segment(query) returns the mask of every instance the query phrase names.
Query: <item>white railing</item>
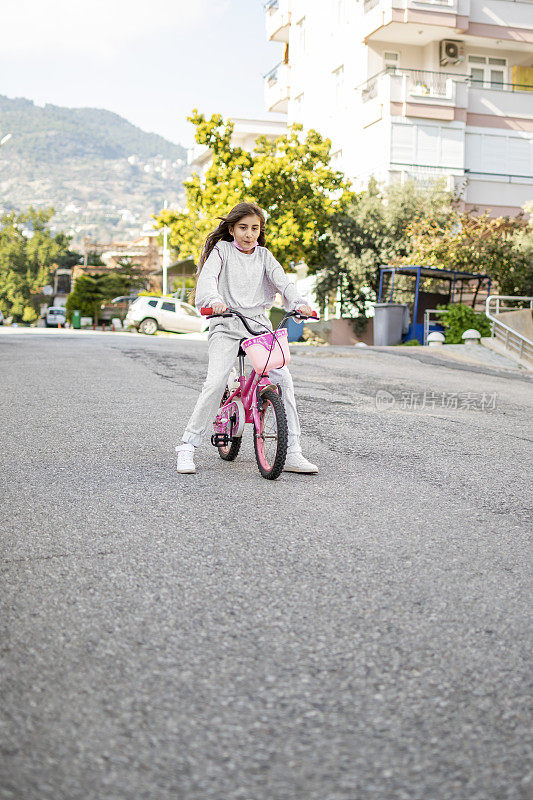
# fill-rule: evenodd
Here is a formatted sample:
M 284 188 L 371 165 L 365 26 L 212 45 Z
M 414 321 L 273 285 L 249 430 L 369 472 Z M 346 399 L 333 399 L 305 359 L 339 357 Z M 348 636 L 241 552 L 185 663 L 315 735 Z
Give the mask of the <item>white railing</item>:
M 281 62 L 267 73 L 264 77 L 265 105 L 269 111 L 286 111 L 286 107 L 290 96 L 289 79 L 289 73 L 290 67 L 286 62 Z
M 395 94 L 401 93 L 401 96 L 390 98 L 406 101 L 409 96 L 419 98 L 454 99 L 454 87 L 456 83 L 465 81 L 467 76 L 453 73 L 405 68 L 387 68 L 368 79 L 361 87 L 361 98 L 363 103 L 375 98 L 379 91 L 379 82 L 388 79 L 383 76 L 388 76 L 396 88 L 390 90 Z
M 430 324 L 431 324 L 430 315 L 437 315 L 450 313 L 449 310 L 443 309 L 428 309 L 424 311 L 424 326 L 423 343 L 425 347 L 428 343 L 428 339 Z
M 521 359 L 533 362 L 533 341 L 523 335 L 504 323 L 495 316 L 503 311 L 520 310 L 508 307 L 509 302 L 529 302 L 529 306 L 533 311 L 533 297 L 529 297 L 519 296 L 519 297 L 496 295 L 490 295 L 486 301 L 486 315 L 491 323 L 491 338 L 495 340 Z M 505 309 L 501 306 L 505 304 Z
M 471 92 L 469 107 L 470 111 L 487 113 L 487 107 L 476 106 L 490 98 L 491 102 L 513 104 L 501 109 L 510 116 L 517 113 L 516 101 L 513 96 L 517 93 L 521 93 L 521 101 L 529 98 L 523 93 L 531 91 L 531 87 L 524 84 L 512 83 L 499 83 L 487 81 L 476 81 L 466 74 L 398 67 L 388 67 L 375 74 L 357 88 L 361 90 L 361 97 L 363 102 L 373 99 L 377 96 L 379 89 L 379 82 L 385 80 L 387 75 L 392 79 L 402 79 L 403 90 L 401 99 L 407 100 L 409 96 L 419 98 L 454 99 L 455 88 L 458 84 L 470 88 Z M 460 98 L 466 103 L 466 94 Z

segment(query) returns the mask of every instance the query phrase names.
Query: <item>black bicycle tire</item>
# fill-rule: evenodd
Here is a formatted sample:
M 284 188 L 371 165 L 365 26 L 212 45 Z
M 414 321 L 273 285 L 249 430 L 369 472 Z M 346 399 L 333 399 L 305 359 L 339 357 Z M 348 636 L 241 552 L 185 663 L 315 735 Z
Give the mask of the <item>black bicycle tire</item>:
M 219 455 L 221 459 L 227 461 L 231 461 L 235 460 L 240 450 L 241 445 L 242 441 L 242 436 L 238 437 L 234 437 L 231 442 L 231 444 L 227 452 L 223 451 L 223 448 L 219 446 L 218 449 Z
M 240 437 L 236 437 L 232 440 L 231 445 L 226 453 L 222 447 L 218 446 L 219 455 L 222 460 L 229 461 L 235 460 L 239 452 L 242 441 L 242 436 Z M 227 386 L 226 387 L 221 402 L 221 407 L 230 398 L 230 392 Z
M 261 463 L 258 452 L 257 445 L 258 433 L 254 426 L 254 448 L 257 464 L 262 477 L 269 480 L 273 480 L 277 479 L 283 470 L 285 463 L 287 453 L 288 435 L 288 429 L 286 415 L 282 399 L 274 389 L 270 389 L 262 393 L 262 399 L 270 401 L 273 407 L 276 418 L 277 429 L 278 433 L 278 440 L 276 454 L 273 465 L 270 470 L 266 470 Z

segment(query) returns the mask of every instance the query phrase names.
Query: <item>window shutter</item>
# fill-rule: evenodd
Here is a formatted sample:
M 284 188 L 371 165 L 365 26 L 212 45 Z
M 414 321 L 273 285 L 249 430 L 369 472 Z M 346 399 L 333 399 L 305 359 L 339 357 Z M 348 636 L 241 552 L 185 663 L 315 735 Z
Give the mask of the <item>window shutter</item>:
M 465 140 L 466 153 L 465 162 L 466 168 L 474 172 L 484 172 L 482 148 L 482 144 L 483 136 L 480 134 L 467 133 Z
M 442 166 L 457 168 L 462 168 L 463 164 L 463 131 L 458 129 L 446 128 L 442 128 L 442 145 L 441 162 Z
M 406 164 L 413 164 L 415 159 L 414 136 L 415 129 L 414 126 L 406 125 L 393 124 L 391 137 L 392 161 L 397 163 Z
M 417 126 L 417 153 L 416 162 L 421 165 L 438 166 L 440 161 L 440 128 L 435 126 Z
M 533 173 L 532 155 L 533 149 L 533 142 L 527 139 L 515 137 L 509 137 L 509 172 L 511 175 L 528 176 Z

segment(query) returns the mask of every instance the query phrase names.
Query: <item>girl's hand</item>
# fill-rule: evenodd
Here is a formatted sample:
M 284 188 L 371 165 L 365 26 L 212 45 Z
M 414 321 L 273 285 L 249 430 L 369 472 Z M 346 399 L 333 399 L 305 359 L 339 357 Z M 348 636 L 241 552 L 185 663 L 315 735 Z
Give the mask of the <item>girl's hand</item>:
M 299 313 L 306 316 L 311 316 L 313 312 L 312 311 L 311 307 L 307 305 L 301 305 L 296 309 L 298 313 Z
M 212 306 L 212 313 L 215 314 L 220 314 L 224 312 L 227 308 L 227 306 L 223 303 L 213 303 Z

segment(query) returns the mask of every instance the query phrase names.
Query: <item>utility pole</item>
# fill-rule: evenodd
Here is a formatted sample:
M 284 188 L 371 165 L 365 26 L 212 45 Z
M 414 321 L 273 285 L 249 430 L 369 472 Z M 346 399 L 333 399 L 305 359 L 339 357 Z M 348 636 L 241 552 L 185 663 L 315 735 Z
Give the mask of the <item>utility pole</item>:
M 162 269 L 162 294 L 166 295 L 168 290 L 167 283 L 167 272 L 169 264 L 168 235 L 168 227 L 165 225 L 163 229 L 163 246 Z M 166 199 L 164 202 L 164 209 L 167 209 L 168 204 Z

